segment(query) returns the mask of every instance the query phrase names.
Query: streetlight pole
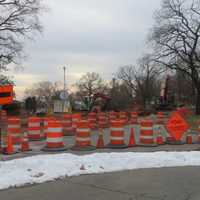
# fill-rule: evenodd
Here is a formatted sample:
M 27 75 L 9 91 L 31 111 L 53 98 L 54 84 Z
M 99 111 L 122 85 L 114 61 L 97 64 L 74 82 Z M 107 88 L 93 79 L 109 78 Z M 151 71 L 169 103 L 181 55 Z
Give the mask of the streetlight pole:
M 65 75 L 66 71 L 66 67 L 65 66 L 63 67 L 64 73 L 64 92 L 66 92 L 66 73 Z

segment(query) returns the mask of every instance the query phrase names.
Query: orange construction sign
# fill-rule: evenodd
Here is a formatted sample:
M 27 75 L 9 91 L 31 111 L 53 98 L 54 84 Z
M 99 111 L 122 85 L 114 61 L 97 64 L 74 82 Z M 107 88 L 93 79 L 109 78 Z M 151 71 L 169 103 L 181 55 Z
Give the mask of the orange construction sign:
M 11 104 L 13 101 L 13 85 L 2 85 L 4 86 L 0 86 L 0 105 L 2 105 Z
M 174 114 L 173 112 L 167 122 L 166 127 L 170 135 L 178 141 L 182 138 L 183 134 L 189 129 L 189 125 L 185 120 L 178 112 L 174 112 Z

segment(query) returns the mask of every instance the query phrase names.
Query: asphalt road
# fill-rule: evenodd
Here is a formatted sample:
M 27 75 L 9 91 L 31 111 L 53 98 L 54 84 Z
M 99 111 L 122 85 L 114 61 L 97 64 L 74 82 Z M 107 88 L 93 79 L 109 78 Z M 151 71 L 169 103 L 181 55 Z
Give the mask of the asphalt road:
M 0 191 L 0 199 L 5 200 L 63 200 L 80 200 L 78 199 L 87 200 L 200 200 L 200 188 L 199 190 L 200 182 L 200 167 L 180 167 L 178 168 L 169 168 L 153 169 L 135 170 L 97 175 L 87 175 L 63 179 L 52 182 L 15 189 L 11 189 L 3 191 Z

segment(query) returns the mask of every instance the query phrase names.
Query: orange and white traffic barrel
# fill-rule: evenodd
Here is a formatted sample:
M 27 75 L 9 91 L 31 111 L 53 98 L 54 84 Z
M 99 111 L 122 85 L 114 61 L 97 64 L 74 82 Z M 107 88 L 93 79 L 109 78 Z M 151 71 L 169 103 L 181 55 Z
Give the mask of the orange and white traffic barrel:
M 124 121 L 126 125 L 128 122 L 128 117 L 126 112 L 119 112 L 119 119 Z
M 95 148 L 96 147 L 92 146 L 91 142 L 91 138 L 90 125 L 88 120 L 79 120 L 77 123 L 77 127 L 75 137 L 75 145 L 70 149 L 75 150 L 81 150 L 85 151 L 90 150 L 94 150 Z
M 6 120 L 7 122 L 7 114 L 6 110 L 1 110 L 0 112 L 1 116 L 0 119 L 5 122 Z
M 145 119 L 147 120 L 141 120 L 140 125 L 140 129 L 139 144 L 141 146 L 157 146 L 156 142 L 154 140 L 153 125 L 153 121 L 151 120 Z
M 106 146 L 109 148 L 126 148 L 128 147 L 125 143 L 124 125 L 124 121 L 122 120 L 112 120 L 110 123 L 110 143 Z
M 11 136 L 13 144 L 20 144 L 21 142 L 21 134 L 22 136 L 21 127 L 21 121 L 20 119 L 16 117 L 11 117 L 13 118 L 8 118 L 8 134 Z
M 72 126 L 73 132 L 76 132 L 77 124 L 78 121 L 81 120 L 81 114 L 79 113 L 76 113 L 72 114 Z
M 110 112 L 109 113 L 109 119 L 110 121 L 118 119 L 116 118 L 118 117 L 116 112 L 112 111 Z
M 63 131 L 65 136 L 70 136 L 74 135 L 73 129 L 72 126 L 72 115 L 70 114 L 67 114 L 63 115 L 62 126 L 63 124 Z
M 164 124 L 164 120 L 165 116 L 163 112 L 157 112 L 156 123 L 157 124 Z
M 99 128 L 107 128 L 108 126 L 108 119 L 105 113 L 102 113 L 98 114 L 98 124 Z
M 133 126 L 133 124 L 138 124 L 138 116 L 137 112 L 131 112 L 131 117 L 130 122 Z
M 48 128 L 47 132 L 46 145 L 42 150 L 47 151 L 62 151 L 66 150 L 66 148 L 64 144 L 63 135 L 62 125 L 60 121 L 54 120 L 50 120 L 52 121 L 48 121 Z
M 41 128 L 40 124 L 41 120 L 39 117 L 29 117 L 28 120 L 28 136 L 29 140 L 33 140 L 32 141 L 36 140 L 40 140 L 41 138 Z
M 94 130 L 95 129 L 97 128 L 97 124 L 96 113 L 92 112 L 88 114 L 88 119 L 90 126 L 90 128 Z

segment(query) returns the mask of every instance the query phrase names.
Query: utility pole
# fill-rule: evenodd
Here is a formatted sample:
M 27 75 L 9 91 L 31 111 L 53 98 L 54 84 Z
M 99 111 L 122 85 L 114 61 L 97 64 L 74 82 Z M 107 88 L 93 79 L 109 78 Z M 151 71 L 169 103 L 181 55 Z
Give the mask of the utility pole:
M 66 92 L 66 67 L 65 66 L 63 67 L 64 73 L 64 92 Z

